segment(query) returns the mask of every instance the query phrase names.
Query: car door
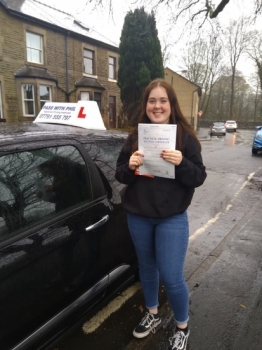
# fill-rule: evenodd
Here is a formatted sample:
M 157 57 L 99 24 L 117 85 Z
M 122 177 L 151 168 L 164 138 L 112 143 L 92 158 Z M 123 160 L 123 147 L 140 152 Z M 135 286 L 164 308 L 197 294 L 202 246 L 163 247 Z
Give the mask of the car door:
M 101 299 L 105 292 L 108 284 L 108 274 L 111 268 L 112 258 L 111 254 L 113 241 L 114 223 L 112 206 L 108 200 L 99 172 L 83 147 L 77 141 L 45 141 L 10 146 L 10 150 L 0 157 L 0 188 L 1 192 L 0 207 L 0 332 L 1 349 L 40 349 L 40 345 L 57 336 L 71 323 L 75 322 Z
M 114 249 L 112 252 L 112 269 L 109 274 L 109 292 L 122 282 L 126 284 L 137 275 L 137 259 L 133 243 L 129 231 L 127 223 L 127 214 L 122 205 L 120 193 L 124 190 L 125 186 L 117 181 L 115 178 L 116 162 L 124 142 L 125 138 L 120 136 L 118 138 L 115 134 L 115 138 L 99 138 L 98 136 L 92 144 L 89 143 L 85 144 L 83 139 L 82 141 L 89 154 L 99 169 L 110 202 L 114 209 L 115 229 L 113 233 L 114 237 Z

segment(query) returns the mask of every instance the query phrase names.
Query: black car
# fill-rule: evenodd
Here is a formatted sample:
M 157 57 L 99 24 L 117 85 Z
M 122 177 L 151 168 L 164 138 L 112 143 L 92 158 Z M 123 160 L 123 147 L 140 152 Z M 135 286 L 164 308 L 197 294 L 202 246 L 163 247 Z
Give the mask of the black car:
M 116 160 L 126 136 L 118 132 L 89 130 L 69 126 L 40 124 L 22 123 L 18 125 L 0 125 L 0 312 L 0 342 L 2 350 L 21 350 L 50 349 L 58 342 L 74 327 L 89 317 L 92 312 L 133 280 L 137 272 L 137 261 L 133 245 L 127 227 L 126 215 L 122 208 L 120 192 L 123 187 L 114 178 Z

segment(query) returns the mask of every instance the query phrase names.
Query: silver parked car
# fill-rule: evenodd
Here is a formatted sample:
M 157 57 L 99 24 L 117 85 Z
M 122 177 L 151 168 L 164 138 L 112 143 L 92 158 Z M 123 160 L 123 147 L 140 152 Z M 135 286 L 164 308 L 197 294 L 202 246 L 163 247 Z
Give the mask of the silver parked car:
M 224 122 L 213 122 L 211 126 L 210 127 L 210 136 L 217 135 L 226 135 L 226 127 Z

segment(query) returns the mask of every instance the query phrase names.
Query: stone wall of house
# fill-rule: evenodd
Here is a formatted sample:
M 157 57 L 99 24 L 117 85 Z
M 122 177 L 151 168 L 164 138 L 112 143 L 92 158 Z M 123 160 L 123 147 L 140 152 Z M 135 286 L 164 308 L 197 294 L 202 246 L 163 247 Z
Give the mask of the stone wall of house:
M 108 116 L 108 112 L 109 96 L 113 96 L 116 97 L 116 127 L 118 127 L 120 123 L 120 115 L 121 105 L 120 94 L 120 90 L 116 82 L 109 79 L 109 67 L 108 63 L 110 55 L 116 58 L 116 62 L 118 63 L 118 53 L 108 50 L 104 48 L 98 48 L 97 53 L 98 58 L 97 71 L 98 79 L 101 84 L 106 88 L 106 94 L 104 94 L 104 108 L 102 108 L 102 115 L 105 122 L 107 125 Z M 117 65 L 116 69 L 119 70 Z
M 11 15 L 0 5 L 0 79 L 2 90 L 3 113 L 7 122 L 32 120 L 32 118 L 22 116 L 21 97 L 19 98 L 18 79 L 22 82 L 21 78 L 15 78 L 14 73 L 27 65 L 45 68 L 57 82 L 57 86 L 54 88 L 53 101 L 62 102 L 66 102 L 68 97 L 69 102 L 76 102 L 79 98 L 76 92 L 75 83 L 81 79 L 84 75 L 83 68 L 83 47 L 89 44 L 89 39 L 85 37 L 74 36 L 72 32 L 70 35 L 46 27 L 39 23 L 34 23 L 20 19 Z M 120 92 L 116 82 L 108 79 L 108 56 L 113 54 L 118 62 L 118 48 L 107 48 L 104 44 L 92 43 L 95 47 L 96 61 L 96 68 L 95 77 L 106 90 L 94 90 L 102 93 L 101 110 L 105 119 L 108 113 L 108 100 L 109 96 L 115 96 L 117 104 L 116 112 L 118 121 L 121 105 L 120 96 Z M 26 45 L 26 29 L 43 35 L 44 41 L 44 64 L 42 65 L 27 62 Z M 68 66 L 68 74 L 66 74 L 66 61 Z
M 199 99 L 197 91 L 198 87 L 187 79 L 174 72 L 170 68 L 165 68 L 165 80 L 169 82 L 173 87 L 177 96 L 180 107 L 183 114 L 187 119 L 191 126 L 196 130 L 197 126 L 197 122 L 198 116 L 197 117 Z
M 17 20 L 9 16 L 2 6 L 0 6 L 0 38 L 1 46 L 0 69 L 2 92 L 2 96 L 3 110 L 5 119 L 11 122 L 18 120 L 18 112 L 16 88 L 15 84 L 14 73 L 16 70 L 20 69 L 24 62 L 25 49 L 22 43 L 24 42 L 23 34 L 23 30 L 21 30 L 21 23 Z

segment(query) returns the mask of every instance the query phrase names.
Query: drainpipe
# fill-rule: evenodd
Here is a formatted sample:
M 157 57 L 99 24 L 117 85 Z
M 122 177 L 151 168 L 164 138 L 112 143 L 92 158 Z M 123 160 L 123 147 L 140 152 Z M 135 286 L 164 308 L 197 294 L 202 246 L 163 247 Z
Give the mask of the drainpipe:
M 68 31 L 65 37 L 65 41 L 66 57 L 66 97 L 68 103 L 69 101 L 69 81 L 68 64 L 68 39 L 69 33 Z
M 194 99 L 194 93 L 198 91 L 198 88 L 192 92 L 192 98 L 191 113 L 191 123 L 192 125 L 193 115 L 193 109 L 194 105 L 193 107 Z M 194 128 L 194 122 L 193 125 L 193 130 L 196 131 Z

